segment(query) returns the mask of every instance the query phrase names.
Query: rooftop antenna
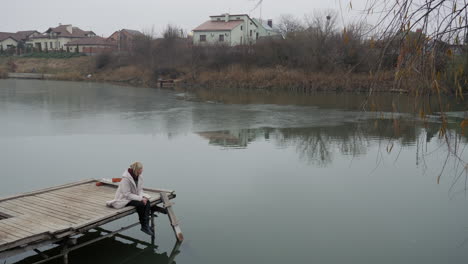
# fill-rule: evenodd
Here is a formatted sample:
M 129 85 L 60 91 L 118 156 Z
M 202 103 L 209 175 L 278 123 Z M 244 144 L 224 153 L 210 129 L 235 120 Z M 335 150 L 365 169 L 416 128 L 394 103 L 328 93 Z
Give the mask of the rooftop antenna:
M 249 14 L 250 16 L 250 12 L 251 13 L 259 7 L 260 8 L 259 12 L 260 10 L 260 21 L 262 17 L 262 6 L 263 0 L 258 0 L 258 1 L 254 7 L 254 8 L 250 10 Z

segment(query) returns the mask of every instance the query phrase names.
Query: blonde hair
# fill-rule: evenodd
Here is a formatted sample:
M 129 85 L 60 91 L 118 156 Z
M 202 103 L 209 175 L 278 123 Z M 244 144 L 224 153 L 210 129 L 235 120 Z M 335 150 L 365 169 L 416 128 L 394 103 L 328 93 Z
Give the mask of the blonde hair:
M 138 171 L 143 168 L 143 167 L 142 163 L 138 162 L 135 162 L 131 164 L 130 167 L 130 168 L 136 175 Z

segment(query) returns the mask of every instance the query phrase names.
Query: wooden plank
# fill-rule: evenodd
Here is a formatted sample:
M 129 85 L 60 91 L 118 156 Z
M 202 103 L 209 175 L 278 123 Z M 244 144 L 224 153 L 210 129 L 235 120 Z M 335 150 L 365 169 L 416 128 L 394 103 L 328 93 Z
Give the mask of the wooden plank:
M 171 222 L 171 225 L 173 229 L 175 234 L 178 241 L 183 241 L 184 239 L 181 229 L 179 225 L 179 221 L 178 221 L 172 208 L 172 204 L 169 199 L 168 194 L 164 192 L 161 192 L 161 197 L 168 213 L 169 218 Z
M 8 232 L 10 233 L 14 232 L 14 234 L 16 237 L 15 239 L 11 239 L 10 242 L 17 240 L 28 239 L 26 238 L 41 236 L 50 236 L 48 231 L 47 228 L 42 227 L 38 225 L 37 224 L 33 226 L 25 225 L 24 221 L 21 220 L 23 219 L 11 219 L 11 221 L 2 221 L 2 223 L 0 223 L 0 230 L 1 230 L 5 231 L 4 227 L 8 226 L 10 227 Z M 22 236 L 19 239 L 18 236 Z
M 1 253 L 1 248 L 6 246 L 7 245 L 15 242 L 16 241 L 20 240 L 21 239 L 11 236 L 8 235 L 10 234 L 6 234 L 9 236 L 7 236 L 4 238 L 4 242 L 1 244 L 0 245 L 0 251 Z
M 84 197 L 87 198 L 93 198 L 93 199 L 101 202 L 106 201 L 108 201 L 114 199 L 114 194 L 107 194 L 109 195 L 96 193 L 96 191 L 86 190 L 76 190 L 76 189 L 71 192 L 60 191 L 49 193 L 51 194 L 55 194 L 72 196 L 78 198 Z
M 62 215 L 69 216 L 69 215 L 85 219 L 87 219 L 93 215 L 89 216 L 88 217 L 87 213 L 83 213 L 79 211 L 74 208 L 64 205 L 63 200 L 56 199 L 54 204 L 50 202 L 53 200 L 47 201 L 45 201 L 34 196 L 30 196 L 28 197 L 22 197 L 20 201 L 27 204 L 36 205 L 40 208 L 51 211 L 56 212 L 60 212 Z M 62 205 L 56 205 L 57 201 L 62 203 Z
M 43 209 L 48 210 L 51 212 L 58 212 L 63 215 L 68 215 L 83 219 L 84 220 L 92 218 L 95 216 L 94 213 L 82 213 L 78 211 L 71 207 L 60 206 L 52 203 L 49 202 L 51 201 L 46 202 L 33 196 L 30 196 L 26 197 L 22 197 L 17 200 L 23 203 L 33 205 Z M 62 203 L 63 205 L 63 200 Z
M 54 196 L 72 198 L 76 200 L 78 200 L 87 201 L 95 204 L 96 205 L 103 205 L 108 199 L 99 196 L 93 195 L 90 193 L 77 193 L 59 192 L 55 192 L 51 193 L 47 193 L 46 195 L 50 195 Z
M 27 212 L 27 215 L 22 214 L 17 212 L 17 211 L 21 211 L 15 206 L 11 207 L 6 206 L 1 203 L 0 204 L 0 210 L 5 211 L 11 212 L 15 212 L 17 216 L 14 217 L 19 217 L 26 218 L 30 217 L 34 219 L 34 221 L 39 221 L 46 222 L 49 224 L 54 224 L 58 226 L 64 226 L 68 227 L 72 224 L 70 222 L 58 219 L 57 218 L 46 215 L 32 211 Z
M 47 215 L 53 218 L 55 218 L 74 224 L 76 224 L 80 222 L 79 220 L 73 217 L 66 215 L 60 214 L 39 208 L 32 206 L 23 204 L 18 202 L 14 200 L 9 200 L 2 203 L 2 206 L 10 206 L 19 208 L 24 209 L 26 215 L 28 211 L 32 211 L 38 213 L 42 215 Z
M 22 197 L 17 199 L 6 201 L 8 202 L 15 203 L 19 206 L 33 208 L 41 210 L 42 212 L 46 212 L 50 213 L 71 219 L 83 220 L 87 220 L 91 218 L 91 217 L 83 215 L 70 211 L 64 211 L 49 204 L 44 204 L 30 197 Z
M 6 208 L 3 208 L 1 207 L 2 203 L 0 203 L 0 211 L 9 215 L 12 217 L 16 217 L 20 215 L 21 215 L 21 214 L 15 211 L 10 210 Z
M 14 238 L 19 239 L 30 236 L 28 235 L 30 234 L 25 234 L 21 232 L 17 232 L 17 230 L 12 228 L 8 225 L 1 223 L 0 224 L 0 231 L 6 234 L 10 237 L 16 237 Z
M 97 209 L 105 211 L 109 211 L 109 209 L 111 209 L 106 206 L 105 201 L 100 201 L 95 199 L 95 198 L 88 196 L 83 196 L 71 194 L 61 193 L 47 193 L 49 194 L 45 194 L 45 195 L 53 197 L 59 197 L 63 199 L 67 199 L 72 201 L 75 200 L 87 205 L 88 207 Z
M 110 200 L 114 199 L 114 193 L 110 194 L 112 193 L 107 194 L 99 193 L 99 190 L 81 189 L 74 189 L 74 190 L 70 192 L 62 191 L 51 192 L 51 194 L 72 194 L 75 196 L 81 196 L 92 197 L 96 199 L 97 200 Z
M 62 204 L 58 204 L 59 202 L 54 200 L 50 202 L 54 204 L 55 205 L 59 205 L 64 206 L 67 208 L 72 208 L 78 212 L 82 213 L 101 214 L 104 212 L 96 213 L 97 208 L 96 206 L 92 206 L 85 203 L 82 200 L 78 201 L 67 197 L 63 197 L 61 201 Z M 39 195 L 41 196 L 34 196 L 39 200 L 46 201 L 50 200 L 49 197 L 44 194 Z
M 3 241 L 4 238 L 6 238 L 6 234 L 1 232 L 0 232 L 0 244 L 4 242 L 2 242 L 1 241 Z
M 4 251 L 5 250 L 17 247 L 22 245 L 26 245 L 37 241 L 41 241 L 47 239 L 49 239 L 49 236 L 44 234 L 42 234 L 40 235 L 34 236 L 22 239 L 11 241 L 0 245 L 0 252 Z
M 114 192 L 104 191 L 97 189 L 91 188 L 93 189 L 86 189 L 82 188 L 84 189 L 76 189 L 74 190 L 76 194 L 89 194 L 89 195 L 101 200 L 110 200 L 114 199 L 115 195 L 115 190 Z
M 59 201 L 51 199 L 48 199 L 48 197 L 44 195 L 46 194 L 41 194 L 41 196 L 34 196 L 34 199 L 44 202 L 48 202 L 52 204 L 58 208 L 62 208 L 66 211 L 67 210 L 72 210 L 84 215 L 95 216 L 100 215 L 104 212 L 99 212 L 98 208 L 94 207 L 90 207 L 86 204 L 82 203 L 81 201 L 73 200 L 69 198 L 63 198 Z
M 114 194 L 116 191 L 118 189 L 113 186 L 103 185 L 98 186 L 94 183 L 90 183 L 86 184 L 73 187 L 76 189 L 84 189 L 99 193 Z
M 48 230 L 43 227 L 39 225 L 35 225 L 33 226 L 29 225 L 25 225 L 24 221 L 20 219 L 16 218 L 12 219 L 5 219 L 1 221 L 0 222 L 0 226 L 4 225 L 8 226 L 19 234 L 26 236 L 29 236 L 40 233 L 47 232 Z
M 35 225 L 39 225 L 51 232 L 55 230 L 65 229 L 70 228 L 67 226 L 54 224 L 50 222 L 46 219 L 42 219 L 37 217 L 31 216 L 21 216 L 15 218 L 25 222 L 25 224 L 29 224 L 30 226 Z
M 72 183 L 66 184 L 48 188 L 43 189 L 35 191 L 22 193 L 0 198 L 0 202 L 6 201 L 8 200 L 26 196 L 37 194 L 54 190 L 62 189 L 65 188 L 78 185 L 87 183 L 92 182 L 96 182 L 96 180 L 92 179 L 87 179 L 85 180 L 84 180 Z
M 100 205 L 100 206 L 88 203 L 87 202 L 83 200 L 79 201 L 74 201 L 70 198 L 64 196 L 63 201 L 63 202 L 68 204 L 68 205 L 76 207 L 76 208 L 80 208 L 80 211 L 84 211 L 91 212 L 93 213 L 87 213 L 91 216 L 95 217 L 105 215 L 112 212 L 111 208 L 109 208 L 104 205 Z
M 77 225 L 73 228 L 78 232 L 83 232 L 91 229 L 95 227 L 100 226 L 107 223 L 134 213 L 136 212 L 136 209 L 131 207 L 124 207 L 124 208 L 120 210 L 116 210 L 116 212 L 115 213 L 99 219 L 95 219 L 94 221 L 95 222 L 78 225 Z

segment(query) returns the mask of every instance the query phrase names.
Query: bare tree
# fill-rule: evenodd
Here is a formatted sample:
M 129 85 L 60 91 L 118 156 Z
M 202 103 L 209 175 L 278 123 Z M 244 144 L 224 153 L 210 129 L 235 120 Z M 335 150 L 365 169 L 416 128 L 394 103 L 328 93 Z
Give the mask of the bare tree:
M 445 113 L 450 110 L 443 103 L 441 98 L 443 94 L 453 94 L 463 100 L 463 96 L 468 90 L 468 52 L 467 48 L 468 28 L 468 4 L 466 0 L 368 0 L 365 12 L 381 14 L 379 21 L 373 29 L 379 31 L 381 37 L 388 39 L 382 54 L 391 47 L 393 43 L 398 42 L 398 56 L 395 74 L 395 88 L 405 88 L 417 97 L 422 95 L 433 94 L 438 98 L 438 109 L 441 123 L 439 131 L 439 137 L 445 140 L 448 150 L 447 159 L 452 156 L 455 162 L 463 168 L 462 172 L 468 176 L 468 162 L 462 159 L 458 150 L 460 142 L 454 143 L 447 129 L 448 125 L 447 117 Z M 415 110 L 419 112 L 422 117 L 426 116 L 425 106 L 416 104 Z M 438 182 L 444 170 L 445 165 L 439 175 Z
M 303 22 L 291 15 L 281 15 L 279 19 L 278 28 L 283 36 L 283 37 L 287 38 L 293 36 L 298 32 L 304 31 L 305 27 L 304 23 Z

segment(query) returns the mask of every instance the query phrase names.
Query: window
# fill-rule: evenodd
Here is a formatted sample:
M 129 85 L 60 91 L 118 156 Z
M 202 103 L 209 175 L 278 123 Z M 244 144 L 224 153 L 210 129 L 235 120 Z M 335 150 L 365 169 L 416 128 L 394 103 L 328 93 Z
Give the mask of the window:
M 240 29 L 242 32 L 243 28 L 243 27 L 242 24 Z
M 240 17 L 236 17 L 237 20 L 240 20 Z
M 253 33 L 251 29 L 250 31 L 250 37 L 252 37 L 252 33 Z
M 224 42 L 224 36 L 225 35 L 221 34 L 219 36 L 219 42 Z
M 51 41 L 50 43 L 50 47 L 52 50 L 53 47 L 53 43 Z
M 216 19 L 219 21 L 222 19 L 218 18 Z
M 200 35 L 200 42 L 205 42 L 206 40 L 206 35 Z
M 256 34 L 256 39 L 258 39 L 259 35 L 258 31 Z

